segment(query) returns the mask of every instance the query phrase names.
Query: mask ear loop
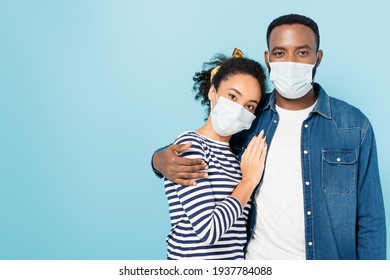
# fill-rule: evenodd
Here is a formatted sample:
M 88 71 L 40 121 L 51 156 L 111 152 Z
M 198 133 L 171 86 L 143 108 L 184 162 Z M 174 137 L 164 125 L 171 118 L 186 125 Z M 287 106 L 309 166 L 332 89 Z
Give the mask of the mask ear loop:
M 213 109 L 213 102 L 211 97 L 210 99 L 210 95 L 216 96 L 216 91 L 215 86 L 210 93 L 209 91 L 209 96 L 208 96 L 210 103 L 210 111 L 214 110 Z M 213 86 L 214 85 L 210 86 L 213 87 Z

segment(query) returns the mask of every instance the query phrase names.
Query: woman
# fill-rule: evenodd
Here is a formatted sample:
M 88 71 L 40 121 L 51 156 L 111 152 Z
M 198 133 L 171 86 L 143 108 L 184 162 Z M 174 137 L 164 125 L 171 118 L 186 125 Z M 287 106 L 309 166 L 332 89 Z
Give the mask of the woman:
M 165 178 L 165 189 L 169 204 L 169 209 L 172 228 L 167 238 L 168 250 L 168 259 L 244 259 L 243 249 L 246 242 L 246 224 L 250 207 L 248 203 L 252 192 L 260 180 L 264 167 L 264 161 L 267 149 L 263 132 L 253 138 L 242 157 L 241 164 L 229 148 L 229 140 L 232 135 L 244 129 L 248 129 L 255 118 L 254 113 L 265 89 L 265 74 L 260 64 L 252 60 L 243 58 L 241 50 L 235 49 L 232 58 L 227 58 L 221 55 L 217 56 L 209 63 L 204 63 L 204 70 L 194 75 L 196 99 L 201 101 L 202 105 L 207 105 L 210 113 L 208 118 L 202 127 L 194 131 L 187 131 L 176 138 L 175 144 L 182 144 L 192 142 L 191 148 L 183 153 L 182 157 L 195 158 L 200 158 L 208 164 L 208 178 L 198 179 L 195 186 L 188 187 L 176 184 Z

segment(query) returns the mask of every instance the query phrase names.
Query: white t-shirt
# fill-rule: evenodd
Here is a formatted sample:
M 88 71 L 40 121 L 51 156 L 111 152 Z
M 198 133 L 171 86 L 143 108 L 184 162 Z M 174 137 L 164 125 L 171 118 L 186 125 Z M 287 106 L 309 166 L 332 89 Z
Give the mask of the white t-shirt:
M 292 111 L 275 106 L 279 116 L 279 123 L 269 148 L 264 176 L 261 186 L 256 196 L 257 212 L 256 225 L 254 229 L 253 237 L 248 246 L 246 259 L 259 259 L 272 260 L 295 259 L 301 260 L 306 258 L 305 253 L 304 209 L 303 200 L 303 186 L 301 170 L 301 132 L 302 124 L 314 107 L 315 103 L 310 107 L 304 110 Z

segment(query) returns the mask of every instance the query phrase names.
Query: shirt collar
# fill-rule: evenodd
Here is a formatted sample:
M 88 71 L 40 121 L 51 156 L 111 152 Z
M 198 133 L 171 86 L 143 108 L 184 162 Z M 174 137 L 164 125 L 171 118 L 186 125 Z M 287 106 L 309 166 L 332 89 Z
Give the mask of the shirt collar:
M 331 119 L 331 112 L 329 96 L 328 96 L 323 88 L 317 83 L 313 83 L 313 87 L 318 96 L 317 100 L 317 104 L 315 106 L 312 111 L 312 113 L 316 112 L 317 113 L 328 119 Z M 276 112 L 275 103 L 275 99 L 274 90 L 273 92 L 266 94 L 266 95 L 264 99 L 263 106 L 261 106 L 260 111 L 262 111 L 270 109 Z
M 332 118 L 331 112 L 330 101 L 329 97 L 326 93 L 324 89 L 317 83 L 313 83 L 313 87 L 315 92 L 318 94 L 317 103 L 312 112 L 316 112 L 324 117 L 328 119 Z

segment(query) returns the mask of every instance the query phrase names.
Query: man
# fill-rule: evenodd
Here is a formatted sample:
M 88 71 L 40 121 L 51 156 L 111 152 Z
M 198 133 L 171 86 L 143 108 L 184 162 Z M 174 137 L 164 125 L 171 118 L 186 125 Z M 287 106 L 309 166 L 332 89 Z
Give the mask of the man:
M 267 41 L 268 49 L 264 56 L 275 90 L 265 97 L 257 113 L 257 117 L 250 129 L 235 135 L 230 142 L 231 149 L 240 157 L 252 137 L 264 129 L 269 147 L 263 179 L 253 194 L 253 203 L 246 259 L 386 259 L 386 235 L 384 205 L 379 176 L 374 132 L 368 119 L 357 109 L 343 101 L 328 96 L 320 85 L 312 82 L 317 69 L 321 62 L 324 53 L 319 49 L 320 38 L 317 24 L 308 17 L 292 14 L 277 18 L 269 26 L 267 32 Z M 183 185 L 193 185 L 196 179 L 206 175 L 198 171 L 205 169 L 204 163 L 196 160 L 186 160 L 177 156 L 189 147 L 173 145 L 153 155 L 153 166 L 171 180 Z

